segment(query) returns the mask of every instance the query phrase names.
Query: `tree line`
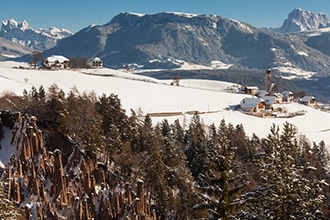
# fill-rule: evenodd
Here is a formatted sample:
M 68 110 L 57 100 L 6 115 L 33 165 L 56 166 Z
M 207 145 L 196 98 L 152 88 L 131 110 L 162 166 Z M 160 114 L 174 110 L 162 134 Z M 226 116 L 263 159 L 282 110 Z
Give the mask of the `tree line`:
M 114 94 L 97 96 L 94 92 L 80 92 L 74 87 L 67 94 L 54 84 L 47 91 L 42 86 L 38 88 L 32 87 L 30 91 L 23 91 L 23 95 L 18 98 L 8 93 L 0 99 L 0 107 L 33 115 L 38 118 L 38 126 L 50 136 L 54 130 L 60 131 L 81 144 L 88 158 L 102 163 L 122 181 L 132 183 L 139 179 L 144 181 L 152 207 L 160 219 L 196 219 L 200 218 L 221 219 L 330 219 L 329 177 L 328 173 L 329 155 L 324 142 L 312 143 L 303 136 L 298 135 L 298 130 L 294 125 L 286 123 L 281 127 L 273 125 L 267 137 L 247 136 L 242 125 L 233 125 L 222 120 L 217 124 L 205 125 L 197 113 L 192 117 L 185 130 L 178 119 L 171 123 L 167 120 L 154 124 L 149 116 L 133 110 L 128 115 L 122 107 L 119 97 Z

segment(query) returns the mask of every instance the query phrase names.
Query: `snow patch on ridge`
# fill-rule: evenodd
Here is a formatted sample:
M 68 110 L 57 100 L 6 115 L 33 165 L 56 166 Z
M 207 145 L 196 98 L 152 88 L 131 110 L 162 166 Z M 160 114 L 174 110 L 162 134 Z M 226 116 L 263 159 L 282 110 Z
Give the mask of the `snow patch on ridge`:
M 283 66 L 279 67 L 274 67 L 274 69 L 276 69 L 281 73 L 281 77 L 285 79 L 290 79 L 301 78 L 310 79 L 314 74 L 315 76 L 316 72 L 306 71 L 298 68 L 286 66 L 287 67 Z
M 302 56 L 308 56 L 308 53 L 303 51 L 297 51 L 297 55 L 298 54 Z

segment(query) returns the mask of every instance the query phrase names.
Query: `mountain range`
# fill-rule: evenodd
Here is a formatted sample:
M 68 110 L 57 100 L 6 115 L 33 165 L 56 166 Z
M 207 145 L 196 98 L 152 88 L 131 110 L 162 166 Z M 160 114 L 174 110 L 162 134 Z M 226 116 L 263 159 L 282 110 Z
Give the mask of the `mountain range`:
M 220 63 L 224 66 L 239 69 L 264 69 L 269 66 L 286 76 L 286 74 L 302 77 L 310 77 L 314 75 L 318 77 L 329 75 L 329 68 L 326 64 L 330 62 L 329 54 L 317 38 L 322 38 L 325 45 L 329 39 L 329 32 L 323 32 L 315 28 L 326 27 L 330 22 L 329 17 L 308 12 L 297 8 L 289 16 L 280 29 L 285 33 L 279 33 L 254 27 L 246 23 L 213 15 L 198 15 L 179 13 L 165 13 L 149 14 L 121 13 L 103 25 L 92 25 L 58 42 L 56 46 L 44 52 L 45 56 L 56 54 L 61 54 L 68 57 L 74 56 L 99 57 L 104 61 L 104 65 L 111 68 L 121 68 L 128 65 L 141 66 L 145 69 L 166 69 L 179 67 L 185 62 L 211 67 L 214 62 Z M 303 30 L 314 29 L 308 32 L 288 32 L 298 25 Z
M 20 42 L 34 49 L 48 48 L 43 50 L 44 57 L 56 54 L 64 55 L 69 58 L 74 57 L 99 57 L 103 60 L 104 66 L 116 69 L 127 67 L 150 69 L 163 69 L 171 70 L 182 67 L 187 63 L 197 64 L 211 70 L 228 69 L 258 71 L 271 67 L 274 73 L 285 79 L 298 79 L 301 86 L 309 86 L 311 80 L 328 81 L 329 76 L 330 50 L 330 18 L 324 14 L 318 14 L 300 9 L 294 9 L 288 16 L 282 27 L 275 29 L 269 29 L 257 28 L 243 22 L 214 15 L 201 15 L 181 13 L 162 13 L 152 14 L 120 13 L 104 25 L 91 25 L 72 35 L 70 31 L 53 28 L 49 30 L 41 29 L 33 30 L 26 21 L 19 23 L 11 19 L 3 22 L 0 36 L 12 41 Z M 328 94 L 329 88 L 325 85 L 321 85 L 318 93 Z M 17 60 L 29 61 L 32 57 L 28 54 Z M 48 49 L 51 44 L 56 45 Z
M 10 41 L 15 42 L 21 45 L 32 48 L 39 51 L 43 51 L 51 48 L 55 46 L 58 40 L 68 37 L 72 35 L 71 31 L 64 29 L 59 29 L 55 27 L 50 27 L 52 28 L 46 29 L 42 28 L 34 29 L 29 25 L 27 21 L 18 22 L 12 19 L 2 21 L 2 27 L 0 31 L 0 37 Z

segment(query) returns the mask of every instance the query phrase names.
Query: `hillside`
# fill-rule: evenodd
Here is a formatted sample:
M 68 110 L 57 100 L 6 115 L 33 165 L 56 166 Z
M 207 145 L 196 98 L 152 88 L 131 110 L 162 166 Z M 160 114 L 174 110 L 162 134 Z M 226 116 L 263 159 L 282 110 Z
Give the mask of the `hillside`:
M 52 49 L 44 51 L 44 55 L 61 54 L 68 57 L 76 56 L 99 57 L 103 60 L 106 67 L 118 69 L 129 65 L 142 67 L 146 69 L 168 69 L 180 67 L 185 62 L 216 68 L 211 64 L 215 62 L 221 63 L 228 68 L 241 69 L 257 69 L 262 70 L 270 66 L 282 73 L 304 78 L 317 77 L 328 75 L 328 68 L 324 64 L 329 63 L 330 57 L 316 49 L 311 43 L 307 45 L 302 37 L 292 35 L 276 33 L 253 27 L 246 23 L 212 15 L 198 15 L 179 13 L 164 13 L 150 14 L 120 13 L 104 25 L 92 25 L 83 29 L 71 36 L 62 40 Z M 299 76 L 294 73 L 301 72 Z
M 91 25 L 72 35 L 55 28 L 48 30 L 33 30 L 26 21 L 20 23 L 11 19 L 3 22 L 2 35 L 11 40 L 15 38 L 20 39 L 20 42 L 34 42 L 33 38 L 37 38 L 37 45 L 41 46 L 46 44 L 50 38 L 54 47 L 43 52 L 44 57 L 56 54 L 63 55 L 69 58 L 81 57 L 92 58 L 96 56 L 103 60 L 104 66 L 116 69 L 128 68 L 140 70 L 159 70 L 157 78 L 165 78 L 167 72 L 176 69 L 182 70 L 187 65 L 194 65 L 198 68 L 214 73 L 204 75 L 204 71 L 185 72 L 187 78 L 200 78 L 213 77 L 220 71 L 227 71 L 226 75 L 230 78 L 241 77 L 240 72 L 250 72 L 252 77 L 256 79 L 255 73 L 265 70 L 268 66 L 272 68 L 273 72 L 282 78 L 292 80 L 284 82 L 284 87 L 289 83 L 291 88 L 298 87 L 325 103 L 330 103 L 329 87 L 322 83 L 328 81 L 329 73 L 328 63 L 330 63 L 329 46 L 330 38 L 328 24 L 329 17 L 300 9 L 295 9 L 289 14 L 284 26 L 287 31 L 280 33 L 256 28 L 243 22 L 212 15 L 202 15 L 172 12 L 152 14 L 140 14 L 123 12 L 112 18 L 108 23 L 101 25 Z M 3 59 L 13 58 L 23 54 L 28 54 L 15 60 L 31 61 L 31 52 L 22 50 L 21 46 L 12 43 L 10 47 L 2 48 Z M 35 37 L 39 34 L 48 38 Z M 34 34 L 24 34 L 23 29 L 27 32 Z M 54 42 L 61 39 L 56 46 Z
M 237 105 L 242 99 L 252 97 L 238 92 L 241 85 L 222 81 L 183 79 L 179 81 L 180 86 L 171 85 L 172 80 L 159 80 L 149 77 L 105 68 L 100 69 L 50 70 L 24 68 L 24 63 L 0 62 L 0 84 L 5 86 L 0 97 L 0 107 L 8 110 L 0 110 L 0 184 L 0 217 L 7 216 L 17 219 L 142 219 L 215 219 L 219 218 L 248 219 L 252 215 L 260 219 L 275 218 L 286 219 L 288 215 L 300 219 L 310 216 L 314 219 L 327 219 L 330 215 L 327 205 L 330 201 L 328 168 L 329 160 L 329 113 L 296 103 L 281 104 L 282 111 L 275 115 L 247 114 L 238 109 Z M 24 88 L 23 95 L 18 97 L 14 93 L 20 94 Z
M 247 134 L 251 135 L 254 133 L 263 137 L 266 136 L 272 124 L 281 125 L 287 121 L 296 125 L 300 132 L 311 140 L 317 143 L 324 139 L 328 146 L 330 142 L 329 127 L 330 121 L 329 113 L 320 111 L 306 106 L 295 103 L 283 106 L 288 109 L 288 112 L 295 112 L 301 110 L 307 113 L 299 117 L 287 118 L 258 118 L 246 115 L 238 111 L 230 111 L 226 110 L 229 106 L 239 104 L 242 99 L 248 95 L 230 93 L 223 91 L 233 83 L 223 83 L 218 81 L 200 80 L 182 80 L 182 86 L 178 87 L 174 86 L 170 86 L 168 81 L 159 80 L 149 77 L 103 68 L 105 69 L 76 70 L 78 71 L 66 70 L 52 71 L 38 70 L 12 69 L 20 65 L 19 63 L 11 62 L 1 62 L 0 67 L 1 71 L 0 78 L 3 93 L 8 93 L 13 92 L 21 96 L 24 89 L 30 90 L 32 86 L 48 88 L 53 84 L 57 84 L 66 93 L 75 86 L 80 91 L 93 91 L 98 95 L 114 93 L 120 98 L 124 109 L 128 112 L 132 109 L 137 112 L 142 111 L 144 114 L 153 113 L 176 112 L 183 113 L 177 116 L 166 118 L 171 121 L 179 118 L 182 124 L 189 121 L 192 116 L 184 113 L 192 111 L 206 112 L 200 115 L 207 125 L 213 123 L 218 124 L 220 120 L 224 119 L 234 125 L 238 124 L 242 124 Z M 155 122 L 161 121 L 165 117 L 154 117 Z M 192 87 L 189 82 L 194 82 L 194 86 Z M 211 83 L 213 87 L 209 87 Z
M 33 50 L 33 49 L 22 45 L 18 43 L 13 42 L 0 37 L 0 45 L 1 43 L 0 52 L 0 61 L 6 60 L 12 58 L 16 58 L 22 56 L 26 54 L 30 54 Z

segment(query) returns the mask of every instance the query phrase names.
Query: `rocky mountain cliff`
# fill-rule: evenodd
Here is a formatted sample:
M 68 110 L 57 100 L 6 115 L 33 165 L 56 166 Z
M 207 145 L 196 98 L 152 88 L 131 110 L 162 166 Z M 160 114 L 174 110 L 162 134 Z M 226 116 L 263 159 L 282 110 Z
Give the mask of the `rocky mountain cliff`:
M 330 57 L 310 44 L 306 44 L 306 39 L 296 35 L 285 35 L 257 28 L 245 23 L 212 15 L 197 15 L 174 13 L 163 13 L 142 15 L 130 13 L 121 13 L 113 18 L 108 24 L 96 26 L 90 26 L 69 37 L 62 40 L 53 48 L 44 52 L 46 56 L 53 54 L 61 54 L 69 57 L 74 56 L 99 57 L 103 60 L 106 67 L 117 68 L 132 64 L 146 68 L 173 68 L 181 66 L 183 62 L 187 62 L 210 66 L 216 61 L 228 67 L 239 69 L 259 69 L 263 70 L 269 66 L 279 69 L 293 69 L 301 71 L 309 71 L 323 75 L 327 75 L 330 71 L 326 64 L 330 62 Z
M 47 49 L 51 48 L 55 46 L 57 41 L 72 35 L 70 31 L 66 29 L 59 29 L 55 27 L 50 27 L 52 28 L 46 29 L 42 28 L 34 29 L 29 25 L 27 21 L 18 22 L 12 19 L 2 21 L 2 26 L 0 32 L 0 36 L 6 39 L 34 49 L 36 50 L 43 51 Z
M 285 33 L 316 30 L 323 28 L 330 27 L 330 17 L 322 13 L 314 13 L 299 8 L 295 8 L 290 14 L 289 12 L 288 18 L 284 21 L 283 25 L 279 29 L 280 32 Z
M 1 168 L 1 181 L 8 181 L 8 200 L 19 207 L 24 208 L 29 219 L 141 219 L 156 219 L 150 208 L 144 192 L 144 184 L 141 180 L 136 182 L 136 191 L 130 184 L 121 182 L 116 176 L 108 172 L 102 164 L 97 164 L 86 158 L 79 145 L 60 133 L 52 135 L 52 140 L 46 140 L 36 124 L 36 118 L 28 115 L 3 111 L 0 114 L 0 140 L 2 157 L 5 152 L 14 152 L 4 168 Z

